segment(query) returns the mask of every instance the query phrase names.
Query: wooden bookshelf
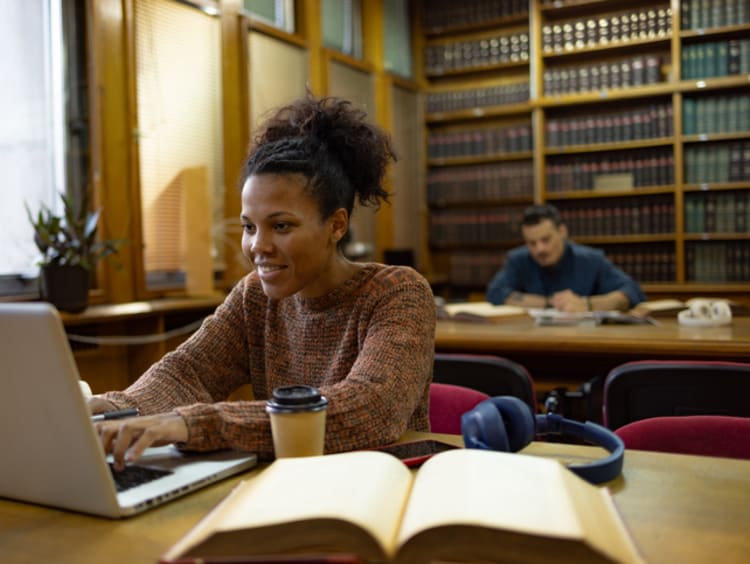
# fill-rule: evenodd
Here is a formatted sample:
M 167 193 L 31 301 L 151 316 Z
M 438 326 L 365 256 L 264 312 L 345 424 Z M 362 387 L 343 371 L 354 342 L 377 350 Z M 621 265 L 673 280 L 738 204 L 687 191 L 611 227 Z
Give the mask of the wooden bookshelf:
M 448 155 L 427 159 L 427 189 L 431 223 L 430 253 L 434 270 L 430 276 L 456 286 L 461 297 L 471 285 L 466 272 L 452 272 L 462 253 L 484 255 L 483 278 L 474 280 L 474 292 L 486 287 L 494 263 L 500 268 L 507 250 L 519 235 L 483 240 L 481 224 L 471 236 L 471 216 L 455 216 L 456 226 L 445 227 L 465 236 L 454 241 L 439 232 L 448 208 L 483 208 L 488 212 L 519 211 L 527 201 L 554 203 L 577 224 L 590 226 L 585 215 L 612 217 L 604 232 L 570 229 L 574 240 L 602 248 L 619 265 L 636 274 L 647 292 L 661 295 L 697 292 L 734 296 L 750 290 L 750 267 L 715 269 L 716 258 L 750 265 L 750 81 L 750 8 L 743 0 L 709 3 L 686 0 L 532 0 L 528 2 L 429 3 L 415 23 L 424 50 L 415 56 L 430 59 L 423 77 L 427 102 L 424 122 L 427 142 L 452 131 L 485 130 L 522 122 L 531 124 L 531 151 Z M 472 177 L 472 167 L 521 163 L 530 168 L 532 187 L 517 188 L 514 198 L 491 196 L 480 198 L 460 179 Z M 525 56 L 516 48 L 516 60 L 507 61 L 511 54 L 492 51 L 486 42 L 511 37 L 529 48 Z M 451 167 L 459 167 L 448 203 L 432 196 Z M 491 99 L 504 88 L 515 93 L 528 91 L 528 98 Z M 644 229 L 643 214 L 659 213 L 661 224 Z M 709 203 L 703 223 L 697 219 L 696 203 L 703 197 Z M 493 4 L 503 4 L 503 18 L 481 12 Z M 477 52 L 490 59 L 480 65 L 470 57 Z M 515 179 L 502 178 L 505 189 L 512 190 Z M 630 225 L 622 224 L 622 217 L 634 219 Z M 441 69 L 441 52 L 447 67 Z

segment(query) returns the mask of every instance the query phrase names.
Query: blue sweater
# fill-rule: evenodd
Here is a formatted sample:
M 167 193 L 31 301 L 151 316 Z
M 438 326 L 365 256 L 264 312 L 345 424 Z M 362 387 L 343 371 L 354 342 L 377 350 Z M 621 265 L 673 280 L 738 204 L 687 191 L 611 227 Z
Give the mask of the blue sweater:
M 605 294 L 617 290 L 621 291 L 628 297 L 631 307 L 640 302 L 645 301 L 646 297 L 637 282 L 610 262 L 601 250 L 567 241 L 563 255 L 559 263 L 553 267 L 543 268 L 534 260 L 526 246 L 513 249 L 508 254 L 504 268 L 497 273 L 489 283 L 487 291 L 487 300 L 494 304 L 502 304 L 513 291 L 548 296 L 556 292 L 568 289 L 581 296 L 592 296 Z

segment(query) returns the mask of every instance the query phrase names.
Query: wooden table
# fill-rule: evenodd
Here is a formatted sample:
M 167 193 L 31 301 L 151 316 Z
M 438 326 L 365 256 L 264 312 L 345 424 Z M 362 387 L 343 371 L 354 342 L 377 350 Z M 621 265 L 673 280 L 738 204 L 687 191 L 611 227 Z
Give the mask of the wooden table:
M 617 506 L 647 562 L 658 563 L 750 562 L 750 461 L 631 451 L 626 451 L 623 475 L 609 484 Z M 0 561 L 4 564 L 50 562 L 85 564 L 105 562 L 152 563 L 224 497 L 238 480 L 250 477 L 256 471 L 227 480 L 130 519 L 114 521 L 4 500 L 0 500 Z M 604 454 L 603 450 L 593 447 L 547 443 L 531 443 L 523 453 L 561 459 L 569 462 L 587 460 Z M 404 440 L 429 436 L 461 444 L 458 436 L 407 433 Z
M 634 360 L 702 359 L 750 362 L 750 317 L 735 317 L 729 326 L 710 328 L 685 327 L 678 324 L 675 318 L 657 319 L 659 325 L 585 324 L 562 326 L 536 326 L 530 316 L 516 316 L 485 323 L 463 322 L 439 320 L 436 329 L 436 351 L 490 354 L 500 355 L 524 365 L 533 376 L 539 396 L 558 386 L 573 389 L 585 382 L 594 381 L 592 404 L 598 409 L 601 405 L 601 386 L 607 373 L 617 365 Z
M 750 317 L 735 317 L 728 326 L 709 328 L 686 327 L 679 325 L 675 319 L 657 319 L 659 325 L 639 324 L 605 324 L 601 325 L 583 324 L 563 326 L 536 326 L 531 316 L 515 316 L 511 318 L 485 323 L 438 321 L 436 333 L 436 350 L 449 351 L 494 352 L 500 354 L 524 353 L 556 356 L 571 355 L 620 356 L 642 358 L 732 359 L 750 361 Z

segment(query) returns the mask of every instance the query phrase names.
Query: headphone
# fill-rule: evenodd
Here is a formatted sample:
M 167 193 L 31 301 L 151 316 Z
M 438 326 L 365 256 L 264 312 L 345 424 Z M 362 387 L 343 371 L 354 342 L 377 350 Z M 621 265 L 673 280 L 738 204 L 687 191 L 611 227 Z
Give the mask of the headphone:
M 730 323 L 732 319 L 732 313 L 729 304 L 724 300 L 716 300 L 696 298 L 688 301 L 689 309 L 678 312 L 678 320 L 681 325 L 690 326 L 717 326 L 726 325 Z
M 558 414 L 534 415 L 527 404 L 515 396 L 496 396 L 483 401 L 470 411 L 463 414 L 461 420 L 462 433 L 465 446 L 469 448 L 515 452 L 525 447 L 538 435 L 552 434 L 556 435 L 565 434 L 580 438 L 589 443 L 605 448 L 610 454 L 605 458 L 584 464 L 571 464 L 566 467 L 590 483 L 597 484 L 612 480 L 621 474 L 625 447 L 623 441 L 612 431 L 598 424 L 588 421 L 584 423 L 564 418 Z

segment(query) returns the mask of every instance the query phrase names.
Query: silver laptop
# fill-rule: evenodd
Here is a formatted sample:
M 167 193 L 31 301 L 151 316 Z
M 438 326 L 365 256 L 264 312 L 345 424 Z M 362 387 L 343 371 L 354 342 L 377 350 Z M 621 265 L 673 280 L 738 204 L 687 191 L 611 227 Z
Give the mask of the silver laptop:
M 139 485 L 117 486 L 91 420 L 79 382 L 78 372 L 60 316 L 55 308 L 46 303 L 0 303 L 0 443 L 2 451 L 0 466 L 0 497 L 56 507 L 113 518 L 133 515 L 221 479 L 253 467 L 257 461 L 256 454 L 233 452 L 183 454 L 172 446 L 152 448 L 134 465 L 145 470 L 130 468 L 119 477 L 138 482 L 144 473 L 149 481 Z

